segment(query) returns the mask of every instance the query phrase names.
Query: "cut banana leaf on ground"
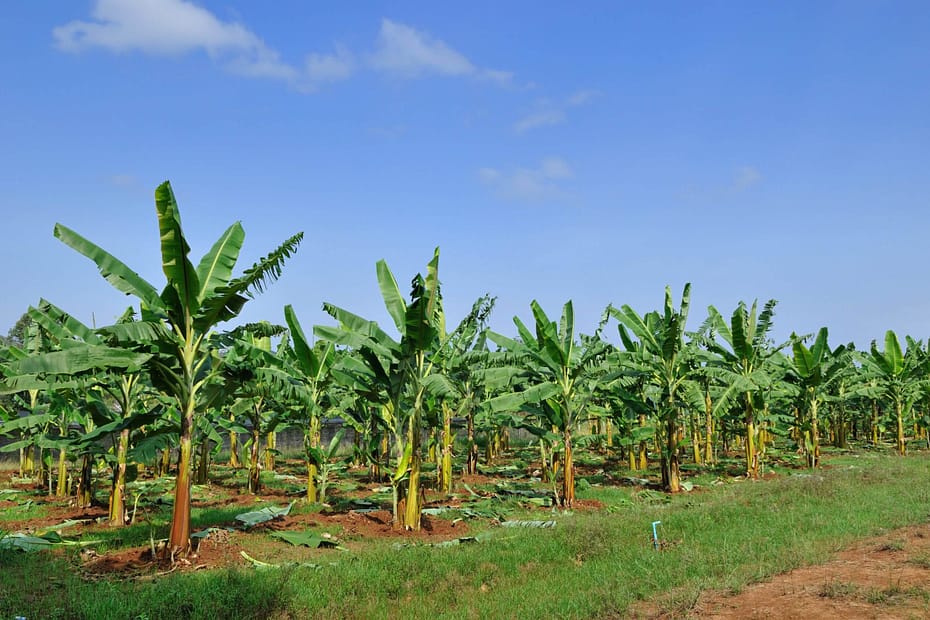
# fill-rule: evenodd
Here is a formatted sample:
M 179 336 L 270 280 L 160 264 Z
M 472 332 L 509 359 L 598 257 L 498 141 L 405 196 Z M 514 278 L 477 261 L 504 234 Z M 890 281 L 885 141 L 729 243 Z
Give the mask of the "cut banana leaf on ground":
M 255 558 L 249 555 L 244 551 L 240 551 L 240 555 L 245 559 L 251 563 L 253 567 L 259 570 L 263 570 L 284 568 L 299 567 L 316 569 L 320 569 L 323 567 L 317 564 L 309 563 L 288 562 L 280 564 L 275 564 L 262 561 Z
M 293 501 L 285 507 L 268 506 L 259 510 L 240 514 L 234 518 L 242 524 L 247 529 L 263 523 L 288 515 L 294 503 Z
M 501 522 L 501 526 L 505 527 L 518 528 L 553 528 L 556 526 L 557 522 L 553 520 L 514 520 L 510 521 L 505 521 Z
M 37 536 L 20 533 L 15 533 L 6 535 L 0 538 L 0 550 L 17 550 L 31 552 L 45 550 L 57 546 L 78 546 L 82 547 L 91 546 L 99 543 L 101 541 L 77 541 L 65 540 L 55 531 L 51 531 L 41 536 Z
M 319 535 L 309 531 L 297 532 L 275 532 L 271 534 L 272 537 L 286 542 L 295 546 L 303 546 L 311 548 L 336 548 L 344 550 L 346 549 L 340 546 L 338 541 L 327 534 Z

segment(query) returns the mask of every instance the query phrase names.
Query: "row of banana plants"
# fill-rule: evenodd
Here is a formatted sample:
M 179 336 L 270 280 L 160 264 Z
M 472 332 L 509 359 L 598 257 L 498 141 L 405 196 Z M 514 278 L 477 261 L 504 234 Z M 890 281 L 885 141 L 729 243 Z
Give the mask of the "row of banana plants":
M 646 469 L 650 456 L 660 463 L 662 484 L 670 493 L 680 491 L 682 460 L 708 465 L 737 447 L 744 452 L 746 476 L 759 477 L 775 438 L 791 441 L 810 467 L 817 467 L 824 439 L 842 447 L 850 436 L 878 443 L 890 435 L 902 455 L 908 435 L 926 437 L 930 354 L 921 342 L 907 338 L 904 350 L 894 332 L 864 353 L 849 345 L 830 347 L 826 328 L 779 343 L 771 339 L 776 302 L 739 304 L 728 318 L 711 305 L 703 323 L 689 331 L 690 285 L 685 286 L 678 304 L 668 288 L 661 310 L 640 313 L 628 306 L 608 306 L 591 334 L 577 333 L 571 300 L 555 321 L 534 301 L 528 323 L 514 316 L 515 335 L 507 336 L 487 328 L 495 298 L 482 295 L 458 323 L 447 322 L 439 278 L 439 249 L 404 294 L 386 261 L 376 263 L 376 281 L 392 324 L 388 329 L 329 301 L 322 306 L 333 322 L 305 330 L 291 305 L 283 309 L 283 323 L 263 322 L 226 327 L 252 298 L 277 279 L 304 236 L 297 233 L 240 274 L 234 274 L 246 233 L 238 222 L 230 226 L 194 266 L 171 185 L 165 182 L 154 192 L 165 284 L 159 290 L 124 263 L 71 229 L 56 224 L 54 235 L 95 264 L 103 278 L 136 301 L 114 324 L 93 329 L 44 299 L 28 311 L 25 332 L 0 352 L 1 391 L 8 396 L 0 432 L 12 439 L 2 450 L 19 451 L 21 474 L 42 480 L 55 495 L 75 493 L 82 507 L 93 501 L 94 471 L 110 471 L 109 515 L 113 526 L 127 523 L 126 471 L 137 463 L 149 464 L 161 475 L 173 462 L 176 472 L 173 515 L 167 551 L 173 558 L 190 550 L 191 484 L 208 478 L 210 462 L 227 442 L 231 465 L 240 466 L 240 442 L 245 438 L 248 491 L 259 493 L 262 469 L 274 469 L 274 434 L 290 426 L 302 430 L 308 502 L 324 501 L 343 434 L 322 445 L 322 423 L 335 417 L 354 430 L 352 460 L 367 467 L 372 478 L 390 481 L 396 527 L 419 530 L 426 484 L 446 493 L 452 492 L 456 450 L 463 451 L 463 474 L 477 474 L 483 441 L 487 465 L 505 448 L 509 430 L 522 428 L 538 441 L 540 471 L 561 506 L 575 503 L 575 450 L 583 448 L 612 452 L 634 469 Z M 432 481 L 423 477 L 426 458 L 436 463 Z

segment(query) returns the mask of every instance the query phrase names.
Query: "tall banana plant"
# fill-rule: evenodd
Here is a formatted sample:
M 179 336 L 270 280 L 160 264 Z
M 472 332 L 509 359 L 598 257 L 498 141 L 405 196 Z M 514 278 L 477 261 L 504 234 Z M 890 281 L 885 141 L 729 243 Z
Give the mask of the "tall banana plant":
M 182 231 L 179 209 L 170 183 L 165 182 L 155 190 L 155 204 L 161 242 L 162 269 L 167 281 L 161 292 L 118 259 L 79 234 L 58 223 L 53 231 L 57 238 L 95 263 L 103 277 L 118 290 L 140 299 L 142 320 L 114 332 L 127 347 L 148 341 L 157 354 L 150 363 L 153 379 L 157 386 L 176 399 L 181 417 L 179 440 L 180 457 L 174 497 L 174 506 L 167 551 L 171 558 L 190 549 L 191 463 L 193 434 L 198 413 L 198 392 L 216 369 L 211 362 L 211 347 L 208 335 L 219 324 L 237 316 L 248 299 L 280 276 L 284 261 L 295 252 L 304 234 L 298 233 L 235 278 L 233 273 L 245 235 L 241 224 L 236 222 L 225 231 L 195 267 L 189 258 L 190 247 Z
M 66 450 L 74 443 L 67 437 L 71 419 L 77 409 L 78 393 L 94 387 L 106 387 L 118 382 L 125 388 L 136 384 L 142 367 L 152 356 L 147 353 L 130 351 L 108 345 L 101 333 L 92 330 L 49 302 L 42 300 L 37 308 L 27 310 L 33 326 L 43 332 L 50 350 L 26 356 L 20 355 L 18 360 L 4 367 L 5 379 L 0 392 L 23 391 L 28 392 L 30 404 L 37 402 L 39 393 L 57 394 L 55 411 L 57 415 L 60 437 L 56 440 L 45 439 L 44 443 L 59 448 L 59 496 L 65 493 L 65 481 Z M 125 452 L 122 452 L 122 469 L 114 466 L 114 485 L 110 496 L 117 499 L 118 514 L 123 515 L 120 491 L 125 482 Z M 132 406 L 117 398 L 116 403 L 128 418 Z M 122 516 L 118 519 L 113 516 L 117 513 L 111 507 L 111 522 L 116 525 L 124 525 Z M 119 374 L 104 371 L 118 368 Z M 49 416 L 49 411 L 39 415 Z
M 292 306 L 287 304 L 284 310 L 286 322 L 290 331 L 291 347 L 292 375 L 304 388 L 298 421 L 304 433 L 304 444 L 308 475 L 307 502 L 317 502 L 320 498 L 319 488 L 317 483 L 321 469 L 326 463 L 320 462 L 321 433 L 323 414 L 323 404 L 327 389 L 332 381 L 332 371 L 335 358 L 335 348 L 331 342 L 321 341 L 320 346 L 315 347 L 313 342 L 307 338 Z
M 354 372 L 357 390 L 366 393 L 373 403 L 384 408 L 394 420 L 396 469 L 392 480 L 395 526 L 410 530 L 420 530 L 422 501 L 421 488 L 421 441 L 424 424 L 427 390 L 436 384 L 436 368 L 430 355 L 439 348 L 444 326 L 438 275 L 439 248 L 436 248 L 425 277 L 419 274 L 413 278 L 409 303 L 402 295 L 395 278 L 385 261 L 378 261 L 376 268 L 380 290 L 387 310 L 400 336 L 400 341 L 395 340 L 376 324 L 329 303 L 324 304 L 324 310 L 339 323 L 338 327 L 316 326 L 314 331 L 317 336 L 338 345 L 348 346 L 360 352 L 360 358 L 346 358 L 356 362 Z
M 98 363 L 88 377 L 74 362 L 67 364 L 63 379 L 85 378 L 82 391 L 97 388 L 111 397 L 109 421 L 93 437 L 97 437 L 105 433 L 117 433 L 119 438 L 114 444 L 113 474 L 109 504 L 109 523 L 114 526 L 126 526 L 125 489 L 130 433 L 147 419 L 141 416 L 140 403 L 147 386 L 147 380 L 140 365 L 151 358 L 150 354 L 108 346 L 108 328 L 93 330 L 44 299 L 38 308 L 30 308 L 29 316 L 69 351 L 79 342 L 89 351 L 90 346 L 106 355 L 106 362 Z M 119 372 L 99 372 L 112 367 L 118 359 L 137 360 L 134 368 L 128 363 L 120 363 Z M 130 324 L 134 317 L 131 308 L 118 321 L 117 326 Z M 82 481 L 86 475 L 85 470 L 82 474 Z M 63 445 L 60 455 L 64 453 Z
M 470 474 L 477 473 L 477 446 L 474 440 L 474 414 L 480 397 L 481 381 L 477 374 L 476 363 L 487 363 L 488 352 L 485 345 L 487 319 L 495 303 L 495 298 L 485 295 L 474 302 L 471 311 L 450 334 L 442 336 L 442 344 L 435 356 L 439 370 L 447 381 L 448 391 L 440 400 L 442 414 L 441 429 L 441 449 L 438 471 L 438 487 L 442 492 L 452 493 L 453 450 L 454 436 L 452 425 L 452 416 L 465 417 L 467 427 L 467 444 L 466 471 Z
M 909 412 L 914 401 L 920 397 L 920 390 L 926 385 L 921 376 L 921 369 L 914 355 L 908 356 L 903 352 L 896 334 L 891 330 L 887 330 L 885 337 L 885 347 L 883 351 L 879 350 L 875 341 L 871 343 L 870 355 L 862 357 L 875 380 L 877 392 L 890 402 L 894 412 L 896 427 L 896 445 L 899 454 L 906 455 L 906 441 L 904 429 L 904 418 Z
M 502 348 L 520 357 L 528 382 L 526 389 L 497 396 L 486 403 L 491 411 L 518 412 L 532 406 L 540 416 L 560 434 L 563 450 L 562 486 L 559 501 L 565 507 L 571 507 L 575 499 L 573 444 L 573 431 L 576 425 L 586 414 L 585 407 L 597 383 L 603 379 L 602 369 L 598 363 L 607 354 L 608 346 L 599 339 L 589 339 L 589 346 L 581 347 L 576 343 L 573 304 L 569 300 L 563 307 L 559 323 L 552 322 L 535 299 L 531 304 L 535 322 L 535 335 L 517 316 L 513 319 L 521 339 L 515 340 L 494 332 L 488 332 L 488 338 Z
M 681 413 L 685 400 L 684 393 L 691 379 L 693 367 L 690 351 L 685 345 L 684 336 L 690 303 L 690 282 L 684 288 L 679 308 L 675 310 L 671 290 L 666 286 L 664 309 L 661 314 L 654 311 L 641 316 L 629 306 L 623 305 L 620 309 L 609 307 L 608 312 L 619 321 L 620 339 L 628 355 L 621 356 L 622 363 L 634 373 L 639 374 L 659 392 L 656 402 L 660 425 L 659 429 L 662 440 L 662 485 L 670 492 L 680 492 L 680 472 L 678 439 Z
M 819 331 L 812 345 L 809 349 L 796 334 L 792 334 L 792 349 L 793 355 L 790 359 L 790 370 L 797 380 L 800 389 L 801 401 L 798 406 L 802 413 L 801 424 L 802 445 L 809 467 L 818 467 L 820 454 L 820 423 L 819 414 L 821 406 L 829 396 L 829 391 L 833 385 L 851 370 L 851 358 L 845 346 L 839 346 L 832 351 L 827 343 L 828 335 L 827 327 L 822 327 Z
M 708 308 L 708 321 L 714 337 L 707 340 L 708 349 L 718 357 L 716 363 L 703 370 L 729 385 L 738 393 L 741 402 L 745 435 L 745 454 L 747 476 L 758 478 L 760 470 L 760 453 L 758 443 L 758 420 L 765 410 L 764 398 L 766 391 L 777 378 L 769 360 L 789 343 L 773 346 L 768 337 L 773 324 L 775 300 L 769 300 L 759 314 L 756 301 L 749 309 L 744 302 L 740 302 L 727 323 L 714 305 Z
M 290 395 L 287 389 L 291 377 L 284 377 L 283 386 L 281 377 L 285 370 L 284 353 L 287 347 L 279 347 L 277 352 L 272 351 L 271 337 L 284 332 L 283 328 L 264 322 L 240 327 L 231 334 L 230 345 L 224 357 L 222 380 L 211 385 L 210 389 L 218 393 L 215 402 L 229 404 L 228 410 L 234 420 L 231 424 L 224 416 L 217 418 L 217 422 L 232 432 L 250 434 L 247 491 L 254 494 L 260 493 L 261 483 L 260 445 L 262 436 L 276 431 L 283 421 L 284 400 Z M 236 419 L 246 419 L 248 427 L 235 423 Z

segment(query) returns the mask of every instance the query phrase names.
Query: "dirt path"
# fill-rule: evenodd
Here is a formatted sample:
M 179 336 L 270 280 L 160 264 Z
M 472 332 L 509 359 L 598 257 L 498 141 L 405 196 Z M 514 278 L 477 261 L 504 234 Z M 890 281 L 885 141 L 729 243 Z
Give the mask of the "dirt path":
M 768 581 L 749 586 L 735 596 L 710 591 L 702 595 L 688 617 L 695 619 L 775 620 L 836 618 L 849 619 L 911 619 L 930 618 L 930 523 L 894 531 L 882 537 L 865 540 L 842 552 L 825 564 L 798 569 L 775 577 Z

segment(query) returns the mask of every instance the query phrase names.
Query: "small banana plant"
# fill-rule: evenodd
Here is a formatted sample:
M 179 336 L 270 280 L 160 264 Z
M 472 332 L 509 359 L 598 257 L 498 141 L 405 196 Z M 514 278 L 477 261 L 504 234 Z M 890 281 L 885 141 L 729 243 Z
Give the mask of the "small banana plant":
M 345 435 L 346 429 L 342 427 L 333 437 L 325 449 L 317 446 L 308 448 L 308 455 L 312 462 L 316 467 L 316 481 L 318 489 L 319 503 L 325 503 L 326 499 L 326 494 L 330 478 L 333 473 L 344 468 L 344 464 L 336 461 L 337 455 L 343 439 Z

